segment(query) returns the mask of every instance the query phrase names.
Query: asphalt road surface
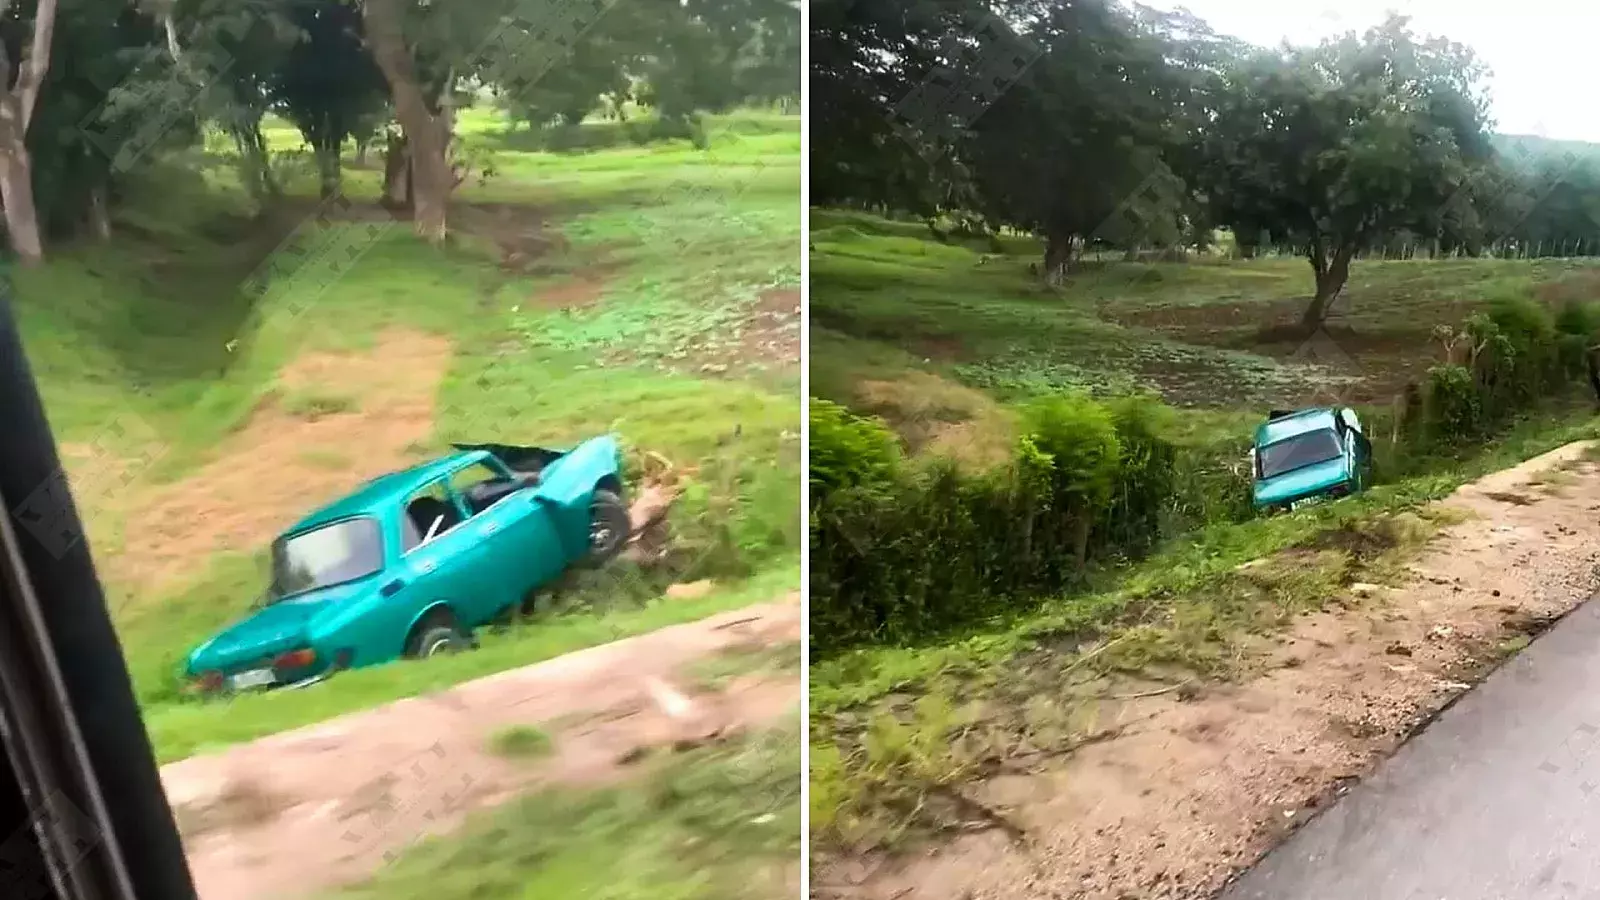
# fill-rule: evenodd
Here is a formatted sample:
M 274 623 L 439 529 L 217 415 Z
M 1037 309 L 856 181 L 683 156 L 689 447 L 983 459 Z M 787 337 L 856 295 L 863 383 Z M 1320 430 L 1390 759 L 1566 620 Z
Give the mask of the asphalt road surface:
M 1583 605 L 1451 708 L 1333 807 L 1294 835 L 1220 896 L 1225 900 L 1591 900 L 1600 897 L 1600 602 Z

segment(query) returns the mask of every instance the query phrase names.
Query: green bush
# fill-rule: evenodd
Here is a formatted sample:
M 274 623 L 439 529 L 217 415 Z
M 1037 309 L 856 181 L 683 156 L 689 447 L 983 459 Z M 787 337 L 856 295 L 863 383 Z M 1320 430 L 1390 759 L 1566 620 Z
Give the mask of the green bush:
M 1600 313 L 1593 304 L 1569 304 L 1557 315 L 1544 306 L 1526 298 L 1502 298 L 1492 301 L 1487 312 L 1474 315 L 1462 327 L 1468 350 L 1465 360 L 1452 360 L 1430 369 L 1422 394 L 1423 420 L 1421 429 L 1409 430 L 1404 437 L 1410 446 L 1397 448 L 1399 456 L 1424 458 L 1437 451 L 1450 451 L 1493 436 L 1531 408 L 1569 393 L 1576 380 L 1587 375 L 1588 336 L 1600 321 Z
M 877 488 L 889 484 L 895 477 L 902 456 L 898 439 L 888 426 L 879 419 L 856 416 L 838 404 L 817 398 L 811 398 L 809 415 L 809 475 L 813 505 L 839 489 L 855 487 Z
M 906 643 L 976 620 L 1007 614 L 1017 603 L 1077 586 L 1090 561 L 1133 557 L 1149 551 L 1170 521 L 1177 450 L 1157 431 L 1157 406 L 1146 401 L 1125 401 L 1109 407 L 1078 397 L 1064 397 L 1030 407 L 1010 466 L 976 475 L 941 460 L 919 466 L 883 461 L 857 427 L 860 421 L 835 407 L 819 410 L 830 433 L 823 441 L 829 448 L 819 459 L 817 431 L 812 432 L 812 466 L 822 463 L 821 490 L 813 489 L 810 618 L 813 649 L 822 654 L 860 643 Z M 866 458 L 864 470 L 846 462 Z
M 1430 445 L 1453 446 L 1481 438 L 1487 425 L 1482 394 L 1471 370 L 1455 363 L 1432 367 L 1428 373 L 1425 411 L 1425 436 Z

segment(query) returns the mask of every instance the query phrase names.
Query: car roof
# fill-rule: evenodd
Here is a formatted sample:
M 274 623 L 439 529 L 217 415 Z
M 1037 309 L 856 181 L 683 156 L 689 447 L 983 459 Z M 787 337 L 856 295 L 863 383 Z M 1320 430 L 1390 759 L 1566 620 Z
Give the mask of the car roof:
M 401 470 L 384 474 L 365 483 L 347 495 L 312 512 L 283 533 L 290 534 L 326 524 L 341 519 L 372 513 L 378 507 L 393 500 L 411 494 L 436 479 L 466 464 L 490 456 L 485 450 L 459 451 Z
M 1263 446 L 1312 431 L 1334 428 L 1336 425 L 1335 410 L 1328 407 L 1316 407 L 1297 411 L 1289 415 L 1272 420 L 1259 426 L 1256 433 L 1256 445 Z

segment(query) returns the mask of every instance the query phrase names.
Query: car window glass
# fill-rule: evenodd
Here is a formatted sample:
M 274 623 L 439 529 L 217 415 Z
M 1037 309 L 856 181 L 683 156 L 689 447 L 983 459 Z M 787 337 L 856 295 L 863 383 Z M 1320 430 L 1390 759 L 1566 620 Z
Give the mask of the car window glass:
M 1270 478 L 1307 466 L 1337 458 L 1342 454 L 1342 444 L 1332 429 L 1324 429 L 1299 435 L 1264 447 L 1259 456 L 1259 477 Z
M 379 570 L 383 559 L 380 533 L 376 521 L 370 518 L 361 518 L 332 524 L 290 537 L 277 543 L 274 548 L 271 598 L 276 599 L 365 577 Z
M 474 463 L 452 474 L 449 478 L 450 487 L 465 503 L 471 515 L 476 515 L 503 499 L 515 488 L 514 483 L 485 463 Z
M 407 500 L 404 517 L 410 527 L 403 529 L 403 552 L 407 552 L 431 540 L 436 539 L 460 523 L 462 518 L 443 481 L 439 480 L 416 492 Z

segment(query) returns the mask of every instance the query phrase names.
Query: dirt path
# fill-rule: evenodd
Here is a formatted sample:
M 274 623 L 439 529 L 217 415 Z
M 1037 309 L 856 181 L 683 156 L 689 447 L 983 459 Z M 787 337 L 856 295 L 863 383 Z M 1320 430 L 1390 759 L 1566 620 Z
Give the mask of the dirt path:
M 1587 445 L 1577 443 L 1464 487 L 1442 503 L 1467 515 L 1466 521 L 1447 527 L 1414 559 L 1406 583 L 1397 589 L 1363 588 L 1345 604 L 1303 618 L 1280 643 L 1267 673 L 1245 684 L 1208 686 L 1191 700 L 1174 693 L 1123 704 L 1104 726 L 1123 730 L 1044 771 L 992 779 L 970 792 L 1021 830 L 1020 841 L 993 829 L 962 836 L 923 855 L 838 861 L 817 874 L 815 896 L 905 900 L 982 900 L 1050 898 L 1133 900 L 1210 897 L 1238 870 L 1249 865 L 1373 767 L 1510 651 L 1600 589 L 1600 474 Z
M 619 775 L 647 748 L 697 743 L 742 728 L 772 722 L 798 708 L 800 679 L 735 678 L 720 690 L 694 694 L 681 671 L 686 665 L 720 653 L 795 642 L 801 638 L 799 593 L 773 602 L 619 641 L 313 726 L 270 737 L 211 756 L 193 758 L 163 767 L 162 778 L 184 836 L 192 872 L 203 900 L 289 900 L 369 875 L 417 838 L 457 828 L 469 812 L 505 801 L 540 783 L 596 783 Z M 510 725 L 536 726 L 554 739 L 551 754 L 523 762 L 491 753 L 490 737 Z M 316 689 L 337 690 L 337 680 Z

